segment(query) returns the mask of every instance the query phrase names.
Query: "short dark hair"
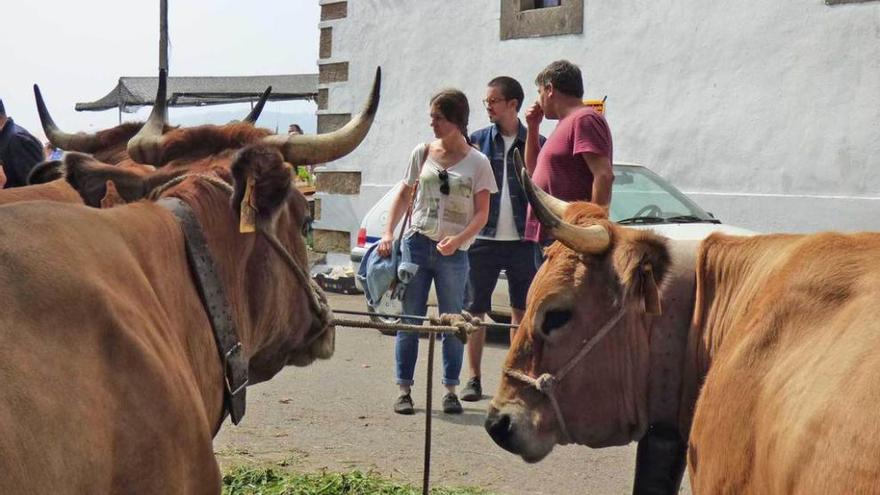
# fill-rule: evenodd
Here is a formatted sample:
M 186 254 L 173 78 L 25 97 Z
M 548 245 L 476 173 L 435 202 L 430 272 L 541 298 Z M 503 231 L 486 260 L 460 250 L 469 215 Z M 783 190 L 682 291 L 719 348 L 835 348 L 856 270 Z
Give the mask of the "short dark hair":
M 554 89 L 564 94 L 582 99 L 584 92 L 582 75 L 580 70 L 577 66 L 566 60 L 560 60 L 551 63 L 540 72 L 536 78 L 535 85 L 546 86 L 551 83 Z
M 458 126 L 464 136 L 467 138 L 468 134 L 467 128 L 469 119 L 469 105 L 468 100 L 465 94 L 459 90 L 450 88 L 442 90 L 433 96 L 430 101 L 430 105 L 437 108 L 444 118 L 449 121 Z
M 4 107 L 2 99 L 0 99 L 0 116 L 6 116 L 5 107 Z
M 521 109 L 524 99 L 524 92 L 522 87 L 518 81 L 513 78 L 506 76 L 500 76 L 494 78 L 488 83 L 487 87 L 495 87 L 499 89 L 504 98 L 510 100 L 514 98 L 517 102 L 516 110 L 518 111 Z

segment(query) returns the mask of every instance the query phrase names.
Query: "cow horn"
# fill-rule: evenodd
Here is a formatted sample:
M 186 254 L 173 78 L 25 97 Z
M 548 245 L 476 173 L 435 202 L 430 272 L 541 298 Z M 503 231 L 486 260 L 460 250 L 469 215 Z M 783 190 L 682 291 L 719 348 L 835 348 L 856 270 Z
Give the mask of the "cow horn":
M 272 86 L 269 86 L 264 92 L 257 103 L 250 112 L 243 120 L 242 122 L 253 124 L 257 124 L 256 123 L 265 105 L 272 90 Z
M 540 198 L 544 206 L 548 209 L 557 217 L 562 218 L 566 209 L 569 206 L 567 202 L 554 197 L 546 193 L 539 188 L 532 188 Z M 514 166 L 520 179 L 520 183 L 525 191 L 526 185 L 521 177 L 528 177 L 522 158 L 518 149 L 514 148 Z
M 519 172 L 526 195 L 535 215 L 544 227 L 550 230 L 554 238 L 576 252 L 591 254 L 600 254 L 605 252 L 610 244 L 609 234 L 604 226 L 598 225 L 583 227 L 567 223 L 560 218 L 568 204 L 546 193 L 534 185 L 524 169 Z
M 33 88 L 38 112 L 42 127 L 49 141 L 55 147 L 67 151 L 75 151 L 89 153 L 94 152 L 99 146 L 99 140 L 95 134 L 80 133 L 72 134 L 64 132 L 59 129 L 50 115 L 39 88 L 37 84 L 33 84 Z
M 165 125 L 165 116 L 167 112 L 167 73 L 166 69 L 160 69 L 158 87 L 154 105 L 148 120 L 137 134 L 128 141 L 127 148 L 128 154 L 135 161 L 139 163 L 160 166 L 162 162 L 162 136 Z
M 355 149 L 365 137 L 371 126 L 378 107 L 381 82 L 381 68 L 377 68 L 370 98 L 362 112 L 341 128 L 330 133 L 314 135 L 275 135 L 264 138 L 264 143 L 277 147 L 281 152 L 287 162 L 297 165 L 304 165 L 326 163 L 346 155 Z

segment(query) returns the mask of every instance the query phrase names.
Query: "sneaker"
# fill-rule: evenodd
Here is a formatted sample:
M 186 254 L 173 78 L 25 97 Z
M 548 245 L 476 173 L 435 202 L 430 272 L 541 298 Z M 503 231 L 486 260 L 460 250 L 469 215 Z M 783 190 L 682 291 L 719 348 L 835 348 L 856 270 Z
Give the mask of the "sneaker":
M 454 393 L 447 393 L 443 398 L 443 412 L 449 414 L 461 414 L 463 410 L 462 406 L 457 397 Z
M 466 401 L 473 402 L 478 401 L 482 399 L 482 389 L 480 379 L 479 377 L 473 377 L 467 382 L 466 386 L 462 389 L 461 396 L 461 400 Z
M 394 406 L 394 412 L 399 414 L 406 415 L 411 415 L 415 414 L 414 405 L 410 394 L 402 394 L 396 399 Z

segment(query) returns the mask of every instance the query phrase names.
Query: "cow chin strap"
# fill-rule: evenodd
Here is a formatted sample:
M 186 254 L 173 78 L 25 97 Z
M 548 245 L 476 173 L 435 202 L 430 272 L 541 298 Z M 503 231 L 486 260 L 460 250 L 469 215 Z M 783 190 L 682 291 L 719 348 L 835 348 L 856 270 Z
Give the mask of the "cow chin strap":
M 217 426 L 217 430 L 228 412 L 231 417 L 232 422 L 237 425 L 245 415 L 246 397 L 246 388 L 248 384 L 248 363 L 242 351 L 242 346 L 237 334 L 228 301 L 199 223 L 189 205 L 177 198 L 163 198 L 157 203 L 172 212 L 179 222 L 184 233 L 187 257 L 191 271 L 212 327 L 224 374 L 224 411 Z
M 224 372 L 224 411 L 214 432 L 218 431 L 227 413 L 234 424 L 238 425 L 245 413 L 246 403 L 246 388 L 248 384 L 248 363 L 242 351 L 242 346 L 237 336 L 228 301 L 224 292 L 206 241 L 193 211 L 185 202 L 177 198 L 161 198 L 157 203 L 172 212 L 178 220 L 185 234 L 187 258 L 201 298 L 210 320 Z M 272 233 L 259 229 L 270 245 L 296 275 L 307 294 L 310 309 L 320 327 L 303 346 L 310 345 L 332 328 L 333 316 L 324 293 Z M 196 176 L 226 190 L 229 186 L 209 176 L 189 174 L 176 179 L 176 184 L 187 177 Z
M 318 284 L 313 280 L 284 247 L 275 235 L 261 229 L 260 231 L 269 244 L 289 267 L 297 277 L 301 285 L 307 293 L 310 310 L 315 317 L 315 321 L 320 325 L 320 329 L 303 345 L 308 346 L 326 333 L 333 326 L 332 322 L 334 318 L 325 294 Z
M 562 437 L 562 443 L 571 443 L 571 439 L 558 401 L 554 393 L 554 389 L 575 366 L 586 356 L 591 352 L 596 345 L 619 321 L 626 311 L 628 305 L 622 304 L 618 312 L 603 325 L 600 329 L 591 339 L 584 341 L 581 349 L 572 359 L 555 374 L 545 373 L 536 378 L 522 372 L 508 368 L 504 368 L 504 373 L 508 376 L 532 386 L 548 398 L 554 410 Z

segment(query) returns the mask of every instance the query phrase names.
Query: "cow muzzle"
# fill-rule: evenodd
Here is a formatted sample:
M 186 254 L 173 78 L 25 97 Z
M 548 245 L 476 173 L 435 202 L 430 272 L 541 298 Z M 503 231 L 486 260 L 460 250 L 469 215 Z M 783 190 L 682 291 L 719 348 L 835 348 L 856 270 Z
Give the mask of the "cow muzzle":
M 323 324 L 316 319 L 309 334 L 315 336 L 303 347 L 293 352 L 290 357 L 288 363 L 300 367 L 310 365 L 315 359 L 329 359 L 335 353 L 335 326 Z
M 488 411 L 484 426 L 491 438 L 502 448 L 521 457 L 525 461 L 531 463 L 539 462 L 549 454 L 557 442 L 554 435 L 539 433 L 532 414 L 528 413 L 521 405 L 510 403 L 499 409 L 492 404 Z

